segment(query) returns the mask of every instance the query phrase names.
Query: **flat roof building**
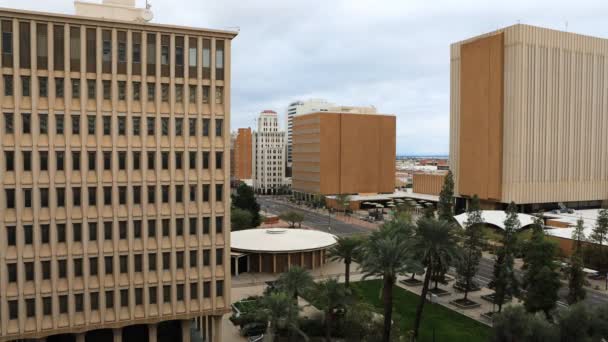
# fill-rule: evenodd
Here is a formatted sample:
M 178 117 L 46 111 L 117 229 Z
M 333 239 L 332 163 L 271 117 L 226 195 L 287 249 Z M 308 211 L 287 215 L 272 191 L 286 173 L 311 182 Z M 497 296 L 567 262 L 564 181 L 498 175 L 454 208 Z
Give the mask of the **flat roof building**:
M 485 208 L 502 208 L 512 200 L 528 212 L 553 207 L 560 202 L 576 207 L 597 207 L 608 198 L 608 144 L 605 139 L 608 128 L 608 104 L 605 100 L 608 95 L 608 64 L 608 40 L 606 39 L 518 24 L 451 45 L 451 95 L 450 162 L 455 178 L 455 195 L 465 199 L 477 194 Z
M 304 196 L 369 193 L 394 193 L 396 141 L 396 119 L 394 115 L 341 113 L 337 112 L 323 112 L 297 116 L 294 119 L 294 140 L 292 188 L 294 192 Z
M 211 341 L 221 341 L 221 317 L 230 310 L 230 243 L 229 158 L 225 155 L 229 147 L 231 51 L 232 32 L 58 14 L 2 9 L 0 13 L 1 47 L 0 128 L 0 340 L 42 339 L 48 341 L 190 341 L 191 332 Z M 106 1 L 125 6 L 134 1 Z

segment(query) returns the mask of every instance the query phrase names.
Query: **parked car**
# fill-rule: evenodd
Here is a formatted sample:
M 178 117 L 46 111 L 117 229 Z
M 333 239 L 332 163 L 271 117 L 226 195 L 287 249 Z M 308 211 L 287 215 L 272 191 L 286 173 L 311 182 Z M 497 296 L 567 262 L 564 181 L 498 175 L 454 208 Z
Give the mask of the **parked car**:
M 246 325 L 242 327 L 240 332 L 242 336 L 249 337 L 257 336 L 262 335 L 266 332 L 268 323 L 264 322 L 255 322 Z

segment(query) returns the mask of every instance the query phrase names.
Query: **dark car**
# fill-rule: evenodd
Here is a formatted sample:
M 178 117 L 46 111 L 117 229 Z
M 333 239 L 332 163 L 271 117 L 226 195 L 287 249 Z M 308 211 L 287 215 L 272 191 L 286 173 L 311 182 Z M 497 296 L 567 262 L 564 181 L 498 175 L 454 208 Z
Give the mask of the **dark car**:
M 246 337 L 263 335 L 266 332 L 267 328 L 267 323 L 257 322 L 253 322 L 255 323 L 250 323 L 243 326 L 240 331 L 241 335 Z

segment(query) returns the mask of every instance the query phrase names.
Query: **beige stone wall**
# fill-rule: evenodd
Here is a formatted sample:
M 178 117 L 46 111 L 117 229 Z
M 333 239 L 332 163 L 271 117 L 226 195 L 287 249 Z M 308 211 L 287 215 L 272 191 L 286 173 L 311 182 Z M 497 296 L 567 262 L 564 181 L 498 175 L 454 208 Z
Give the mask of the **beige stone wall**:
M 229 216 L 230 66 L 232 33 L 147 24 L 141 25 L 30 12 L 0 11 L 2 29 L 12 27 L 12 55 L 1 55 L 2 77 L 0 85 L 0 270 L 0 340 L 48 336 L 54 334 L 161 321 L 222 314 L 230 309 Z M 216 64 L 216 46 L 224 42 L 224 78 L 213 66 L 207 78 L 202 67 L 203 43 L 209 41 L 211 66 Z M 39 64 L 36 36 L 38 27 L 47 27 L 48 69 Z M 96 38 L 94 72 L 87 69 L 87 29 L 92 29 Z M 79 65 L 75 68 L 70 57 L 70 34 L 80 32 Z M 147 34 L 154 34 L 156 64 L 153 69 L 147 70 Z M 112 62 L 103 62 L 102 38 L 106 30 L 110 31 Z M 63 70 L 55 69 L 55 42 L 64 44 Z M 141 63 L 133 63 L 133 40 L 141 32 Z M 31 67 L 21 66 L 20 50 L 30 47 Z M 161 41 L 169 46 L 170 63 L 161 66 Z M 196 65 L 189 67 L 189 43 L 197 43 Z M 184 66 L 175 65 L 176 47 L 183 44 Z M 30 77 L 30 95 L 23 94 L 22 76 Z M 42 78 L 48 79 L 47 96 L 39 96 Z M 30 27 L 30 42 L 20 34 L 21 26 Z M 13 75 L 13 92 L 7 91 L 6 75 Z M 224 296 L 215 295 L 217 282 L 223 282 Z M 56 91 L 56 79 L 64 82 L 62 97 Z M 203 188 L 210 187 L 210 198 L 203 202 Z M 112 93 L 105 99 L 103 87 L 107 81 Z M 8 165 L 5 152 L 14 155 L 13 166 Z M 8 280 L 12 267 L 16 267 L 16 281 Z M 58 166 L 58 152 L 64 155 L 63 170 Z M 63 34 L 63 39 L 54 39 L 54 26 Z M 169 286 L 170 299 L 163 300 L 164 286 Z M 209 120 L 209 134 L 203 135 L 204 120 Z M 154 134 L 148 134 L 148 119 L 152 119 Z M 105 169 L 105 154 L 111 157 L 110 169 Z M 47 170 L 42 167 L 44 153 L 48 153 Z M 203 168 L 203 157 L 208 152 L 209 166 Z M 107 117 L 110 124 L 109 135 L 103 131 Z M 95 238 L 89 235 L 93 223 L 97 225 Z M 114 300 L 113 307 L 107 307 L 106 294 Z M 24 114 L 29 114 L 29 130 L 25 129 Z M 112 262 L 112 272 L 106 274 L 106 261 Z M 88 81 L 95 87 L 95 93 L 89 96 Z M 16 239 L 14 244 L 7 239 L 13 229 Z M 47 280 L 44 269 L 48 261 L 51 271 Z M 135 167 L 135 152 L 140 154 L 139 168 Z M 12 190 L 14 194 L 14 208 L 8 206 Z M 94 133 L 89 131 L 89 118 L 95 123 Z M 156 304 L 151 298 L 151 288 L 156 288 Z M 223 99 L 216 98 L 216 90 L 223 89 Z M 209 98 L 203 101 L 203 89 L 209 89 Z M 216 267 L 216 254 L 223 258 L 223 263 Z M 148 155 L 154 159 L 154 168 L 149 169 Z M 51 312 L 44 313 L 47 301 L 51 302 Z M 163 164 L 164 152 L 169 156 L 167 168 Z M 223 201 L 217 198 L 216 188 L 223 192 Z M 150 189 L 155 193 L 153 202 L 148 202 Z M 65 203 L 60 206 L 59 199 L 64 190 Z M 217 217 L 223 217 L 222 226 L 216 226 Z M 135 99 L 135 86 L 139 86 L 139 99 Z M 154 96 L 148 100 L 148 83 Z M 210 256 L 208 265 L 203 265 L 206 253 Z M 98 309 L 93 307 L 94 297 L 98 297 Z M 128 294 L 128 302 L 122 303 L 123 293 Z M 64 297 L 67 302 L 67 312 L 62 309 Z M 125 61 L 117 59 L 124 50 Z M 81 194 L 79 204 L 75 199 L 75 193 Z M 79 152 L 80 163 L 72 158 Z M 190 89 L 196 92 L 190 102 Z M 105 204 L 106 193 L 112 204 Z M 6 128 L 12 119 L 12 131 Z M 96 160 L 88 160 L 93 151 Z M 48 204 L 41 199 L 48 194 Z M 60 275 L 64 264 L 66 276 Z M 194 298 L 191 286 L 199 295 Z M 190 162 L 191 151 L 196 158 Z M 196 129 L 190 134 L 191 123 Z M 119 160 L 125 155 L 124 166 Z M 169 263 L 164 267 L 165 254 Z M 17 317 L 11 317 L 16 308 Z
M 445 173 L 414 173 L 413 176 L 413 191 L 414 193 L 434 195 L 438 196 L 440 193 L 444 183 L 446 175 Z
M 536 203 L 605 200 L 608 196 L 608 145 L 604 136 L 608 129 L 608 103 L 606 99 L 608 88 L 608 40 L 599 38 L 523 25 L 516 25 L 451 46 L 451 132 L 450 159 L 452 170 L 462 170 L 463 153 L 468 153 L 460 148 L 462 130 L 461 55 L 461 44 L 486 36 L 504 33 L 504 108 L 502 166 L 502 189 L 501 202 Z M 455 172 L 456 194 L 460 193 L 459 184 L 461 175 Z

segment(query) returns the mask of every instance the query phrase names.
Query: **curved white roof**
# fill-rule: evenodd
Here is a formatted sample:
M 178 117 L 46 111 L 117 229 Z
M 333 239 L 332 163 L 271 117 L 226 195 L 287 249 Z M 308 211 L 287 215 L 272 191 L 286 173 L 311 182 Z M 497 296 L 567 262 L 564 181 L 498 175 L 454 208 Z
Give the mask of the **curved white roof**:
M 482 218 L 484 223 L 493 225 L 505 230 L 504 222 L 507 216 L 506 212 L 498 210 L 482 210 Z M 534 216 L 526 214 L 518 213 L 518 217 L 522 228 L 534 223 Z M 464 228 L 467 217 L 467 213 L 454 216 L 454 217 L 460 225 L 460 226 Z
M 231 233 L 231 249 L 249 252 L 256 252 L 279 253 L 305 251 L 323 249 L 331 246 L 336 243 L 336 236 L 321 231 L 313 230 L 283 228 L 278 228 L 260 229 L 254 228 Z

